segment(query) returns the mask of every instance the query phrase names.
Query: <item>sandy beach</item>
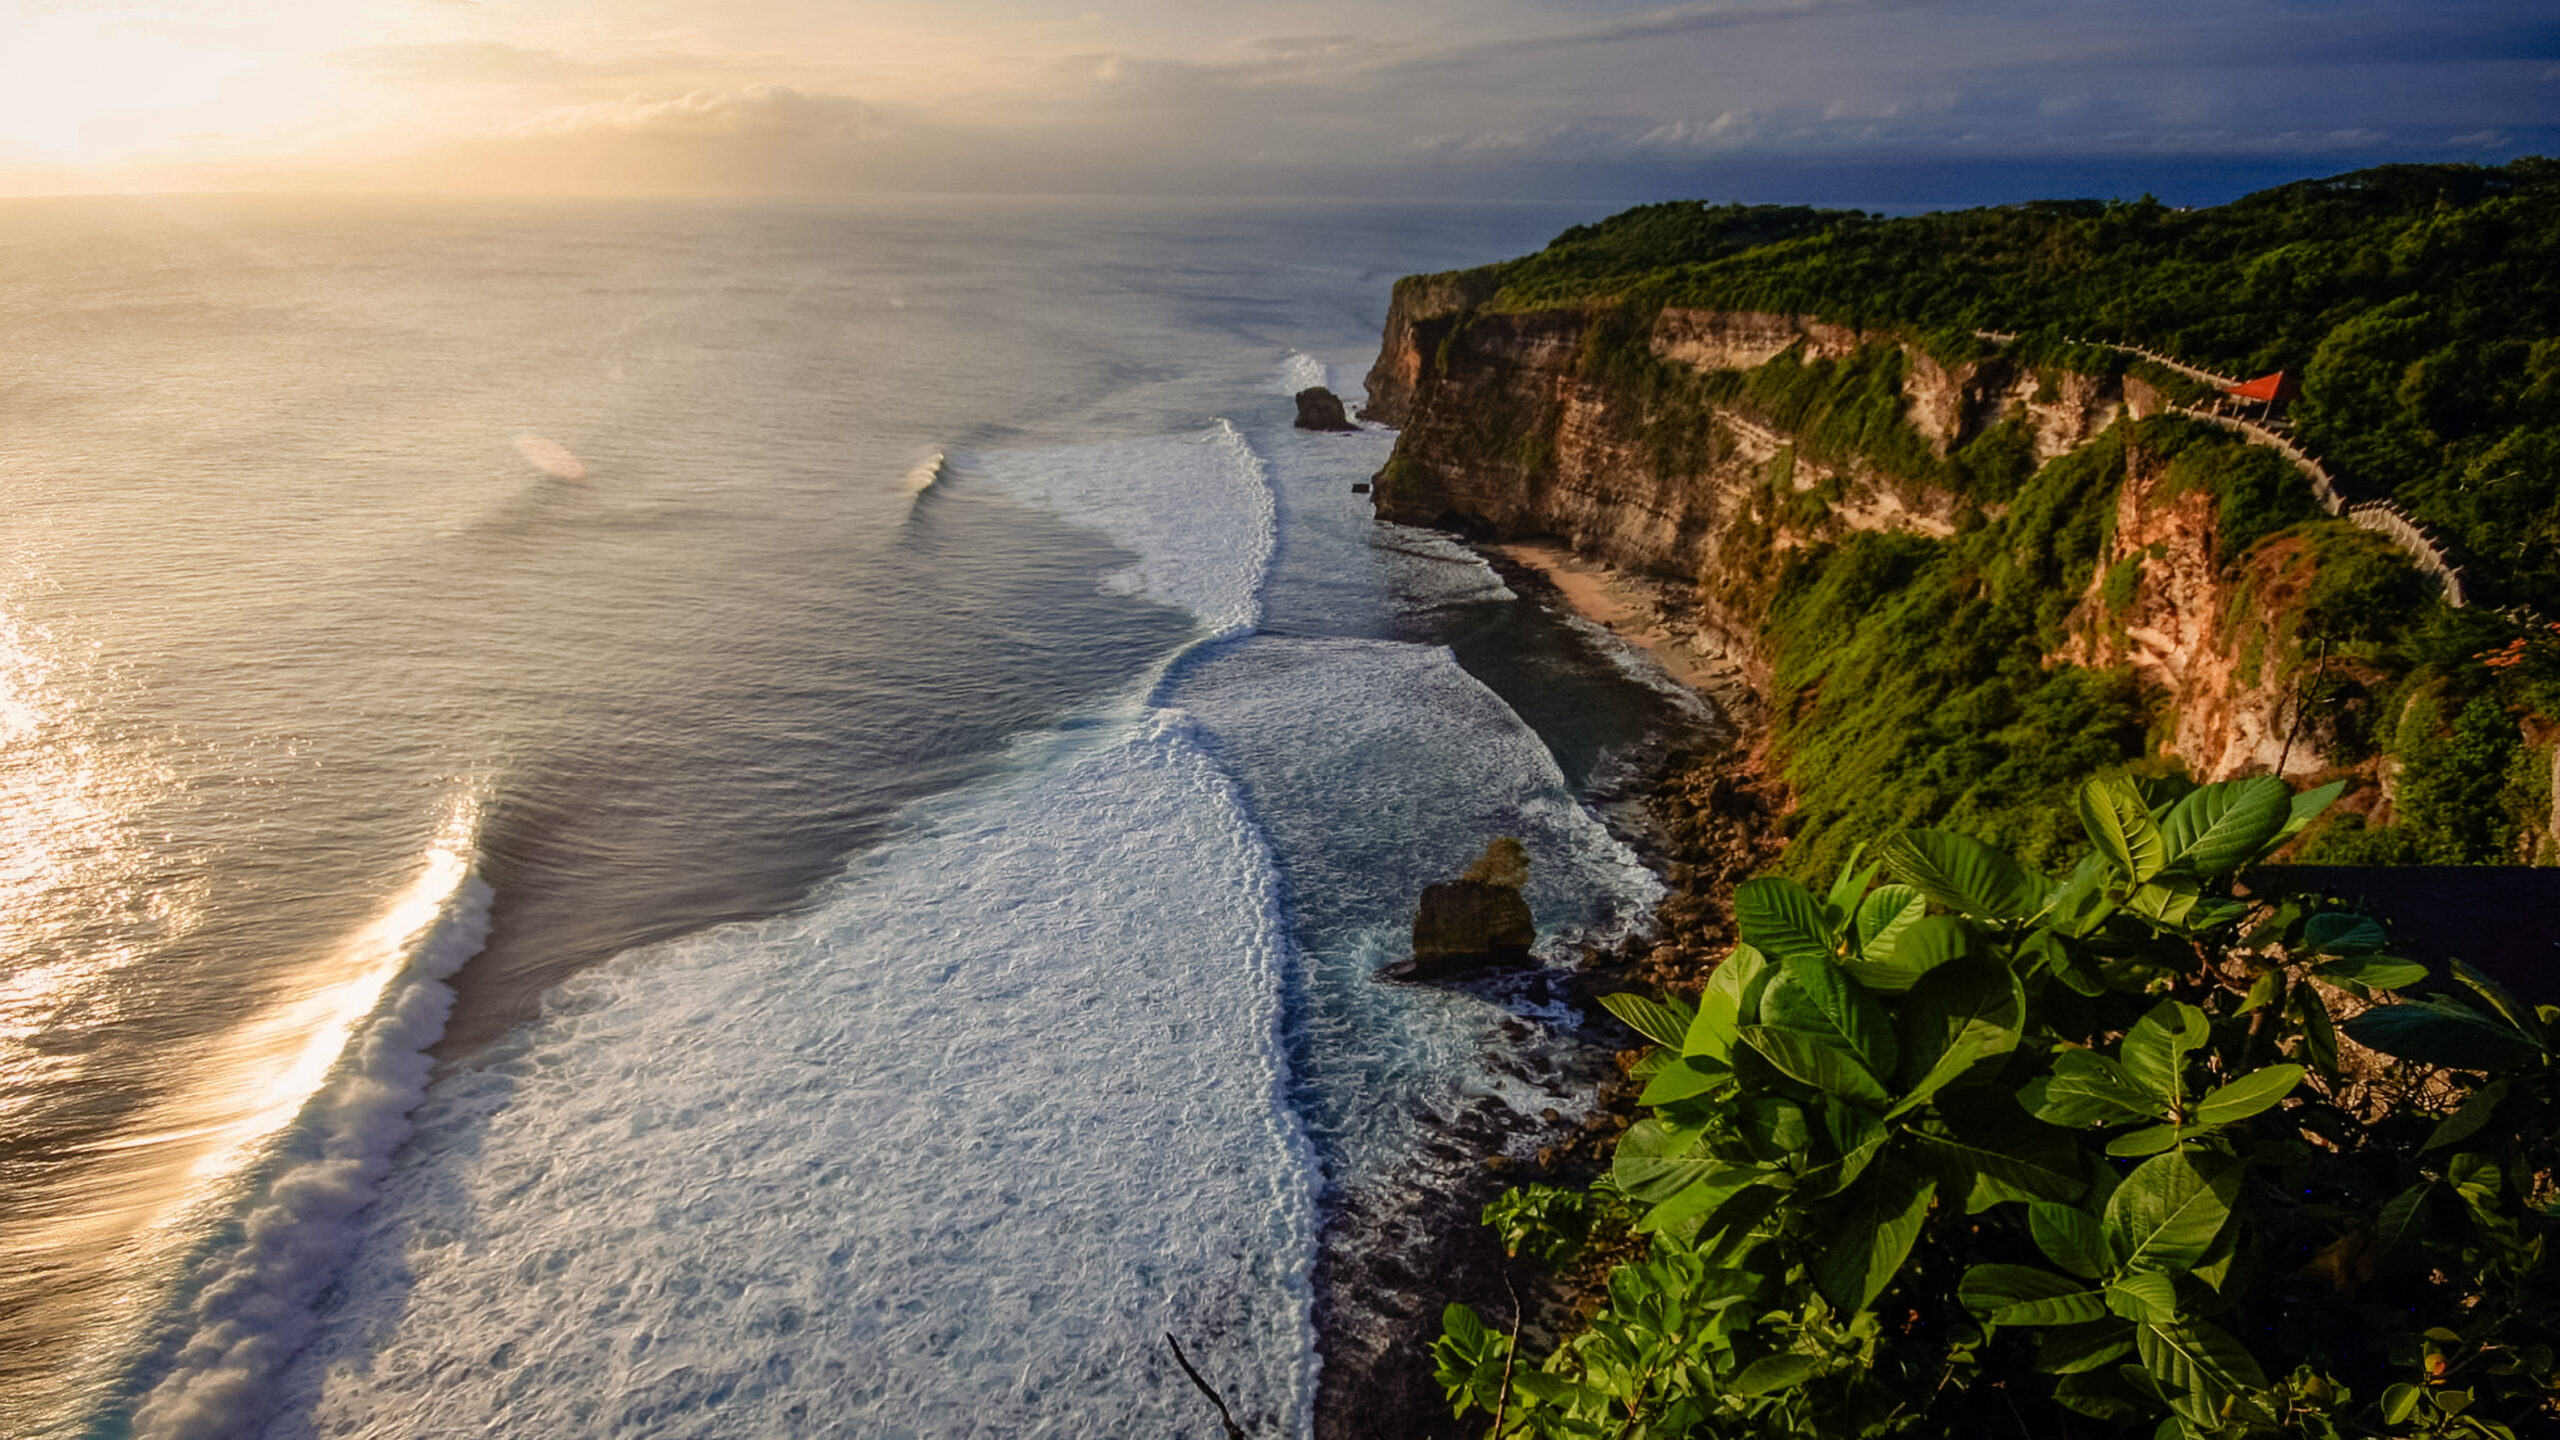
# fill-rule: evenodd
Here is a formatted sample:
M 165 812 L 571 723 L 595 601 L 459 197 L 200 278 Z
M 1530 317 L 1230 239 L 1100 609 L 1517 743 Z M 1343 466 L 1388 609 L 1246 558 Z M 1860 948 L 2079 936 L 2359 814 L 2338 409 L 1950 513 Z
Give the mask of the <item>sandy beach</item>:
M 1629 575 L 1606 563 L 1579 556 L 1560 543 L 1512 542 L 1492 547 L 1498 555 L 1543 574 L 1573 611 L 1646 652 L 1671 676 L 1693 689 L 1720 695 L 1731 688 L 1732 666 L 1720 657 L 1701 654 L 1690 642 L 1693 631 L 1666 624 L 1662 599 L 1665 583 L 1650 577 Z

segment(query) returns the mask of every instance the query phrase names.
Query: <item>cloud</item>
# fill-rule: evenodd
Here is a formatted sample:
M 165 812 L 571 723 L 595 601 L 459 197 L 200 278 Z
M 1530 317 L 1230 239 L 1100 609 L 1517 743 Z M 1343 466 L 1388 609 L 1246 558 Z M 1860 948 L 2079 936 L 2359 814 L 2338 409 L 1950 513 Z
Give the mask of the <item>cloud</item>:
M 340 67 L 396 81 L 537 84 L 682 71 L 697 71 L 723 68 L 723 62 L 692 54 L 665 52 L 624 56 L 602 61 L 578 61 L 555 51 L 484 41 L 458 41 L 438 43 L 371 46 L 337 52 L 329 58 Z
M 861 139 L 879 130 L 879 116 L 870 106 L 849 97 L 807 93 L 782 85 L 760 84 L 733 91 L 697 90 L 667 99 L 635 94 L 619 100 L 555 107 L 508 128 L 514 135 L 567 138 L 604 136 L 676 139 L 774 140 Z

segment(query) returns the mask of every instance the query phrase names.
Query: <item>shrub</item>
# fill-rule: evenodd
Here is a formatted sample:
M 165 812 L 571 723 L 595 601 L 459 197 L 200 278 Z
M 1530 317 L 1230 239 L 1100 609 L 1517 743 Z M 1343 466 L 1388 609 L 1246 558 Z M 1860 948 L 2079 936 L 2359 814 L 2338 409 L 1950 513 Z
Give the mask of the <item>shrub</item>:
M 1627 1201 L 1643 1252 L 1609 1274 L 1606 1301 L 1585 1328 L 1534 1365 L 1463 1306 L 1450 1307 L 1434 1355 L 1457 1412 L 1498 1412 L 1503 1436 L 1845 1436 L 2124 1433 L 2177 1437 L 2512 1436 L 2552 1422 L 2560 1328 L 2549 1151 L 2560 1110 L 2550 1033 L 2560 1010 L 2532 1010 L 2462 965 L 2449 989 L 2409 999 L 2427 969 L 2387 955 L 2381 925 L 2310 899 L 2233 899 L 2229 877 L 2306 826 L 2337 789 L 2296 796 L 2272 777 L 2195 788 L 2117 778 L 2087 782 L 2070 808 L 2087 850 L 2059 881 L 1963 834 L 1911 830 L 1816 893 L 1779 877 L 1746 882 L 1733 897 L 1744 943 L 1716 969 L 1696 1005 L 1618 994 L 1606 1003 L 1657 1045 L 1636 1068 L 1648 1114 L 1625 1133 L 1607 1184 Z M 1512 1249 L 1582 1243 L 1591 1211 L 1533 1194 L 1494 1207 Z

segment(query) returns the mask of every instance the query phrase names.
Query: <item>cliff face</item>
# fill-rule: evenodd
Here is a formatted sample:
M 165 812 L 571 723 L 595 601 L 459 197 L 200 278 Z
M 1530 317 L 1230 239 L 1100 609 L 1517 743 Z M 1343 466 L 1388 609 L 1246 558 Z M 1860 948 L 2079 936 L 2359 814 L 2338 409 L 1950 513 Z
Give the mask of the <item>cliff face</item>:
M 1731 661 L 1757 683 L 1770 674 L 1761 636 L 1787 552 L 1859 528 L 1948 536 L 1962 520 L 1963 502 L 1946 489 L 1857 458 L 1816 460 L 1795 436 L 1737 402 L 1677 398 L 1611 380 L 1594 358 L 1616 316 L 1570 309 L 1509 313 L 1479 310 L 1483 298 L 1446 279 L 1399 285 L 1370 385 L 1369 415 L 1404 429 L 1375 493 L 1383 518 L 1465 531 L 1486 539 L 1553 538 L 1616 566 L 1694 585 L 1693 648 Z M 2120 496 L 2111 547 L 2072 620 L 2070 644 L 2047 662 L 2131 667 L 2166 696 L 2171 720 L 2162 745 L 2203 779 L 2276 769 L 2299 775 L 2322 768 L 2325 733 L 2296 731 L 2293 666 L 2250 639 L 2255 615 L 2288 604 L 2308 581 L 2308 557 L 2262 554 L 2243 577 L 2224 575 L 2209 495 L 2163 493 L 2165 466 L 2135 455 Z M 1794 349 L 1801 360 L 1845 359 L 1871 343 L 1902 346 L 1904 418 L 1938 458 L 2003 422 L 2021 426 L 2039 464 L 2087 444 L 2124 413 L 2140 419 L 2162 408 L 2162 397 L 2138 380 L 2033 372 L 1997 355 L 1951 366 L 1896 338 L 1788 314 L 1664 309 L 1640 340 L 1651 357 L 1692 375 L 1752 369 Z M 1789 503 L 1818 489 L 1821 504 Z

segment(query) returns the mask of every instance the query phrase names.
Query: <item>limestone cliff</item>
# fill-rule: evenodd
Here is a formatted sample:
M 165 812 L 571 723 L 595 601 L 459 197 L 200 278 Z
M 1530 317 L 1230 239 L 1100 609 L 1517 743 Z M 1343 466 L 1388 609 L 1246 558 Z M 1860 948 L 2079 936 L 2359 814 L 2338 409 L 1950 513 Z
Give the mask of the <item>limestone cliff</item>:
M 1765 683 L 1771 661 L 1761 637 L 1787 552 L 1858 528 L 1947 536 L 1965 521 L 1966 501 L 1933 479 L 1902 474 L 1836 446 L 1821 454 L 1734 395 L 1632 383 L 1605 363 L 1608 347 L 1634 341 L 1668 372 L 1702 378 L 1760 367 L 1791 352 L 1797 361 L 1844 360 L 1873 345 L 1900 349 L 1902 419 L 1939 459 L 1998 425 L 2018 426 L 2039 464 L 2087 444 L 2122 416 L 2139 419 L 2162 409 L 2163 397 L 2137 378 L 2033 370 L 1999 354 L 1945 364 L 1908 337 L 1783 314 L 1663 308 L 1633 337 L 1609 331 L 1630 321 L 1609 309 L 1493 310 L 1467 277 L 1408 280 L 1396 290 L 1365 413 L 1403 428 L 1375 492 L 1382 517 L 1498 539 L 1551 538 L 1608 563 L 1689 586 L 1691 644 Z M 2134 668 L 2166 701 L 2161 747 L 2204 779 L 2282 768 L 2295 776 L 2325 768 L 2329 728 L 2297 723 L 2297 657 L 2252 637 L 2255 617 L 2296 597 L 2309 576 L 2307 558 L 2279 547 L 2254 558 L 2246 574 L 2227 574 L 2208 494 L 2164 495 L 2161 464 L 2131 456 L 2110 547 L 2072 621 L 2070 644 L 2046 661 Z

